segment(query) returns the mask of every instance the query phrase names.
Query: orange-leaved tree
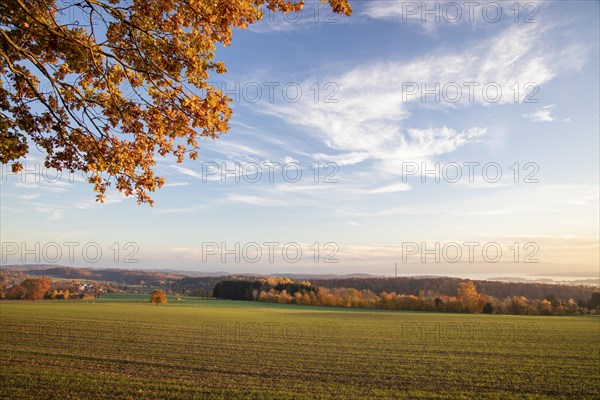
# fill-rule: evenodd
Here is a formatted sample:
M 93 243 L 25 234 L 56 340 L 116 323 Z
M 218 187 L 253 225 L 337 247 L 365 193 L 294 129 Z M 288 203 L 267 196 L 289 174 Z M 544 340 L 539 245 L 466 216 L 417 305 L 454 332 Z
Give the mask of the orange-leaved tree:
M 167 303 L 167 299 L 165 291 L 161 290 L 154 290 L 151 295 L 150 298 L 150 302 L 156 304 L 156 305 L 161 304 L 165 304 Z
M 50 289 L 51 285 L 51 281 L 47 278 L 44 277 L 40 278 L 30 278 L 25 280 L 21 285 L 25 291 L 25 299 L 32 300 L 40 300 L 44 298 L 44 297 Z
M 459 282 L 457 286 L 457 296 L 465 308 L 469 312 L 473 312 L 480 313 L 484 305 L 485 301 L 484 297 L 479 294 L 476 289 L 476 285 L 471 281 L 466 281 L 462 282 Z
M 214 61 L 215 44 L 230 45 L 233 28 L 243 28 L 260 20 L 265 10 L 285 12 L 299 11 L 305 5 L 299 0 L 2 0 L 0 6 L 0 163 L 13 163 L 13 172 L 19 172 L 32 144 L 45 154 L 45 167 L 86 173 L 100 201 L 104 199 L 107 186 L 114 184 L 119 191 L 136 196 L 138 203 L 153 203 L 148 194 L 163 186 L 164 178 L 154 175 L 155 156 L 173 155 L 180 163 L 187 157 L 197 159 L 198 138 L 216 138 L 228 130 L 231 113 L 228 97 L 208 82 L 209 73 L 226 73 L 223 63 Z M 351 9 L 346 0 L 327 0 L 334 12 L 350 15 Z

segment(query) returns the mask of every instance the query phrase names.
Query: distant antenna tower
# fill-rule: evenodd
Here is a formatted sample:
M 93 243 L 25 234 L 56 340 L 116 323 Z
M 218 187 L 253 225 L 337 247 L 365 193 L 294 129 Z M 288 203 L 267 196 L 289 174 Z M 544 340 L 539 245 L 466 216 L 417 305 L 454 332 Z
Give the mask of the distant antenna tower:
M 398 276 L 397 263 L 397 262 L 395 264 L 395 278 L 399 277 Z

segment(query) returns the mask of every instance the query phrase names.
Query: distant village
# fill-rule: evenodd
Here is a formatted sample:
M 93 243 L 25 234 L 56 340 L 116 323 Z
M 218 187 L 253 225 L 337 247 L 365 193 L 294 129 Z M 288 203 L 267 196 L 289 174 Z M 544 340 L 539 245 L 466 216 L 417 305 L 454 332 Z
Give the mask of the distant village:
M 123 270 L 106 270 L 97 272 L 83 269 L 71 268 L 57 268 L 46 270 L 25 270 L 4 268 L 0 274 L 0 299 L 28 300 L 37 299 L 65 300 L 72 299 L 86 299 L 99 297 L 106 293 L 123 293 L 148 294 L 158 287 L 170 286 L 173 277 L 149 272 L 134 272 Z M 171 289 L 168 294 L 172 294 Z

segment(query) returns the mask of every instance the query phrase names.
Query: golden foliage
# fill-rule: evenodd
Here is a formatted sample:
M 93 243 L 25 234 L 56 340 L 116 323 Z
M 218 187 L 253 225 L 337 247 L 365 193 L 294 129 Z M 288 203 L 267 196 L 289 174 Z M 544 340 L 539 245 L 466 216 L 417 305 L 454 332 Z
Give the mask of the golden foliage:
M 208 83 L 209 73 L 226 73 L 225 65 L 213 60 L 216 44 L 230 45 L 233 28 L 245 28 L 262 18 L 264 9 L 283 12 L 299 11 L 305 5 L 299 0 L 161 0 L 127 2 L 116 0 L 86 0 L 79 2 L 55 0 L 3 0 L 0 4 L 0 111 L 0 163 L 16 162 L 12 170 L 19 171 L 32 143 L 46 153 L 45 167 L 87 173 L 99 200 L 103 201 L 107 186 L 114 184 L 119 191 L 136 197 L 139 203 L 153 203 L 148 194 L 164 185 L 164 178 L 154 175 L 155 157 L 171 154 L 181 163 L 186 156 L 196 160 L 199 138 L 215 139 L 229 130 L 230 98 Z M 350 15 L 351 9 L 346 0 L 327 0 L 334 12 Z
M 154 290 L 151 295 L 150 298 L 150 302 L 157 305 L 160 304 L 165 304 L 167 303 L 167 299 L 166 292 L 162 290 Z

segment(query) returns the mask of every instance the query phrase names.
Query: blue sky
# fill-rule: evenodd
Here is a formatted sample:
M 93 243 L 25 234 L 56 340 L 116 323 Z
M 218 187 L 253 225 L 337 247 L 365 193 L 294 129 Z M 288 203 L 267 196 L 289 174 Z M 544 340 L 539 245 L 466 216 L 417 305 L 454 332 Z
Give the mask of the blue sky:
M 512 274 L 598 270 L 599 254 L 599 3 L 595 1 L 551 2 L 480 2 L 469 21 L 469 6 L 463 2 L 428 2 L 428 10 L 440 11 L 421 15 L 420 2 L 382 1 L 351 1 L 353 17 L 331 16 L 321 4 L 308 2 L 301 16 L 267 15 L 260 23 L 234 33 L 233 45 L 217 50 L 217 59 L 224 61 L 230 72 L 214 80 L 236 95 L 230 132 L 217 141 L 203 141 L 199 161 L 176 164 L 173 159 L 158 159 L 157 171 L 167 178 L 167 186 L 154 195 L 154 209 L 110 192 L 105 205 L 95 204 L 91 186 L 65 173 L 56 182 L 52 170 L 17 177 L 3 170 L 1 199 L 3 263 L 21 263 L 26 248 L 38 253 L 40 262 L 57 260 L 58 264 L 107 267 L 187 269 L 197 271 L 343 273 L 393 273 L 395 261 L 401 274 Z M 83 258 L 81 249 L 88 243 L 102 250 L 102 256 Z M 504 251 L 496 263 L 480 251 L 490 246 Z M 42 156 L 32 153 L 25 166 L 34 171 Z M 223 246 L 241 255 L 238 263 L 231 254 L 222 260 Z M 449 262 L 455 249 L 456 242 L 463 253 L 458 262 Z M 67 243 L 76 242 L 73 261 L 69 261 Z M 441 262 L 423 252 L 423 248 L 436 249 Z M 472 261 L 464 243 L 477 243 Z M 423 170 L 444 172 L 437 183 L 433 174 L 423 176 Z M 261 247 L 262 257 L 252 257 L 254 242 Z M 276 243 L 271 261 L 266 243 Z M 287 259 L 280 253 L 286 244 L 291 244 Z M 134 263 L 125 263 L 124 256 L 132 251 Z M 299 245 L 303 257 L 290 256 Z M 458 8 L 463 13 L 459 22 L 453 22 Z M 225 176 L 221 168 L 239 169 Z M 30 252 L 25 262 L 36 261 Z M 431 91 L 423 99 L 421 88 Z M 63 255 L 56 257 L 56 243 Z M 318 247 L 320 259 L 313 258 Z

